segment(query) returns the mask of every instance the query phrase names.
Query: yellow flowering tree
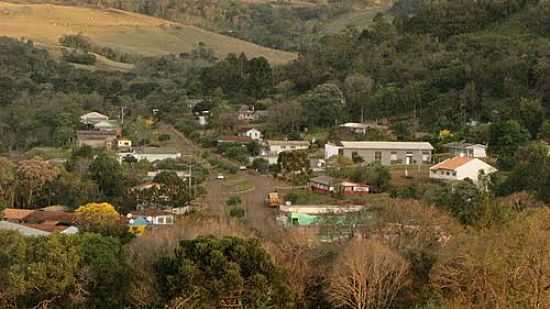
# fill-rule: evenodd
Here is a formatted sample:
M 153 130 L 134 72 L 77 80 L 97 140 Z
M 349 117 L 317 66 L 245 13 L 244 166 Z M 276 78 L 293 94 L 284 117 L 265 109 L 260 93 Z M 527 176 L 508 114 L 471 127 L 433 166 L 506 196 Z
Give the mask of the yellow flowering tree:
M 105 202 L 103 203 L 89 203 L 78 208 L 75 212 L 78 221 L 81 226 L 85 229 L 92 229 L 95 227 L 101 227 L 110 226 L 116 224 L 121 219 L 120 215 L 111 204 Z

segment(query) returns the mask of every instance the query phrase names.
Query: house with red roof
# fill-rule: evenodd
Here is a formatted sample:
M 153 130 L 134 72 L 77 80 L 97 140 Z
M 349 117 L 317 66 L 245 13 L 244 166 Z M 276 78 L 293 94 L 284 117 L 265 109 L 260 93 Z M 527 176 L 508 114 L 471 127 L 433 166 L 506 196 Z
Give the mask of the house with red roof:
M 497 171 L 496 168 L 481 160 L 476 158 L 464 156 L 459 156 L 442 161 L 430 168 L 430 178 L 438 180 L 451 181 L 470 179 L 475 183 L 477 183 L 480 175 L 488 175 Z

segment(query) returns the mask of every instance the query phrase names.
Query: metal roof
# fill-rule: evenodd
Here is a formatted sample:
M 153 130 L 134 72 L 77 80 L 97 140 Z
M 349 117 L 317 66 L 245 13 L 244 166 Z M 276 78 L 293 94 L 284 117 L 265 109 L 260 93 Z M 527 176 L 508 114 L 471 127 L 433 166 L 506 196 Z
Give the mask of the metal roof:
M 350 142 L 342 141 L 341 144 L 344 148 L 353 149 L 368 149 L 391 150 L 434 150 L 433 146 L 427 142 L 389 142 L 381 141 L 383 142 L 374 141 Z
M 16 231 L 25 236 L 46 236 L 50 235 L 50 233 L 44 231 L 18 224 L 5 221 L 0 221 L 0 230 L 5 230 Z
M 336 180 L 332 177 L 324 175 L 322 175 L 310 179 L 310 182 L 318 183 L 329 186 L 333 184 L 335 181 Z
M 310 143 L 307 141 L 303 141 L 291 140 L 287 141 L 283 140 L 269 140 L 265 142 L 269 145 L 298 145 L 309 146 Z

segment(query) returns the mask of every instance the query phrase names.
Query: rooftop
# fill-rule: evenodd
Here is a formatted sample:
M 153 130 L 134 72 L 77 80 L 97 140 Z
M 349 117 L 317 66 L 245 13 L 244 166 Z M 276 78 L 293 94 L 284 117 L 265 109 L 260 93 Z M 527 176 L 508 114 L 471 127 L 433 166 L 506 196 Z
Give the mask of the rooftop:
M 139 154 L 176 154 L 180 152 L 174 148 L 158 147 L 140 147 L 135 149 L 135 152 Z
M 433 146 L 427 142 L 399 142 L 373 141 L 353 142 L 343 141 L 339 143 L 345 148 L 354 149 L 370 149 L 389 150 L 393 149 L 398 150 L 434 150 Z
M 367 124 L 361 123 L 357 123 L 349 122 L 347 123 L 343 123 L 345 124 L 340 125 L 340 127 L 356 129 L 366 129 L 370 126 Z
M 246 136 L 223 136 L 217 141 L 222 142 L 251 142 L 252 140 L 250 137 Z
M 432 170 L 439 169 L 450 170 L 454 170 L 458 168 L 475 159 L 470 157 L 464 157 L 458 156 L 453 158 L 445 160 L 435 165 L 430 168 Z
M 113 131 L 109 131 L 89 130 L 78 130 L 77 133 L 77 137 L 80 138 L 88 138 L 86 139 L 95 138 L 101 138 L 116 137 L 117 133 Z
M 305 146 L 309 146 L 309 141 L 300 141 L 292 140 L 288 141 L 282 140 L 268 140 L 267 143 L 269 145 L 286 145 Z
M 318 176 L 310 179 L 310 182 L 320 183 L 321 184 L 329 186 L 334 183 L 334 178 L 329 176 L 323 175 L 322 176 Z
M 487 148 L 487 146 L 486 145 L 478 144 L 474 144 L 462 142 L 453 142 L 445 144 L 442 146 L 449 148 L 464 148 L 464 149 L 468 148 L 472 148 L 476 147 L 481 148 Z
M 20 233 L 25 236 L 47 236 L 51 233 L 37 229 L 19 224 L 9 222 L 5 221 L 0 221 L 0 230 L 5 230 L 16 231 Z
M 100 121 L 95 124 L 94 125 L 95 128 L 118 128 L 120 125 L 118 121 L 116 120 L 103 120 L 101 121 Z
M 97 119 L 108 119 L 109 117 L 105 115 L 98 112 L 90 112 L 85 114 L 80 117 L 82 119 L 86 119 L 90 118 Z
M 21 221 L 32 214 L 35 211 L 33 210 L 22 209 L 6 208 L 3 212 L 3 217 L 5 220 L 12 221 Z
M 144 208 L 146 209 L 130 212 L 133 218 L 134 217 L 138 217 L 142 216 L 147 217 L 152 216 L 150 217 L 163 216 L 171 215 L 173 214 L 169 212 L 161 209 L 155 208 Z
M 45 222 L 56 222 L 56 223 L 60 222 L 73 223 L 75 220 L 75 215 L 72 213 L 64 211 L 51 211 L 37 210 L 25 218 L 25 222 L 31 224 L 41 224 Z

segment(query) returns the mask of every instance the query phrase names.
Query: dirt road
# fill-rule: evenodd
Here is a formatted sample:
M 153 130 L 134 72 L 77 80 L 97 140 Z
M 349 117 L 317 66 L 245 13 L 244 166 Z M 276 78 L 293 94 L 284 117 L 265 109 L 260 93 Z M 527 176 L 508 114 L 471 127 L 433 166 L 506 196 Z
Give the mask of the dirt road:
M 268 192 L 273 191 L 276 186 L 283 184 L 270 176 L 254 175 L 242 171 L 238 176 L 253 185 L 254 187 L 242 193 L 236 192 L 234 187 L 226 185 L 225 180 L 219 180 L 215 178 L 215 175 L 210 178 L 207 184 L 207 190 L 206 207 L 209 212 L 222 216 L 228 213 L 225 203 L 228 198 L 232 196 L 240 196 L 245 213 L 244 222 L 257 231 L 262 236 L 267 237 L 271 237 L 280 232 L 281 228 L 275 221 L 277 210 L 268 207 L 264 205 L 264 200 Z
M 223 216 L 228 215 L 227 207 L 225 203 L 228 198 L 235 195 L 241 196 L 242 206 L 245 210 L 244 222 L 263 236 L 270 236 L 271 234 L 278 233 L 281 229 L 275 220 L 277 211 L 264 205 L 264 200 L 268 192 L 274 191 L 276 186 L 286 186 L 283 182 L 278 181 L 272 177 L 259 175 L 245 171 L 238 173 L 237 177 L 253 186 L 244 192 L 237 192 L 238 188 L 231 186 L 229 180 L 219 180 L 215 177 L 219 174 L 212 169 L 206 185 L 207 194 L 205 203 L 206 211 L 218 215 Z M 204 149 L 198 146 L 191 141 L 183 134 L 171 126 L 165 124 L 161 124 L 158 129 L 164 133 L 169 133 L 173 136 L 178 148 L 194 156 L 198 157 Z

